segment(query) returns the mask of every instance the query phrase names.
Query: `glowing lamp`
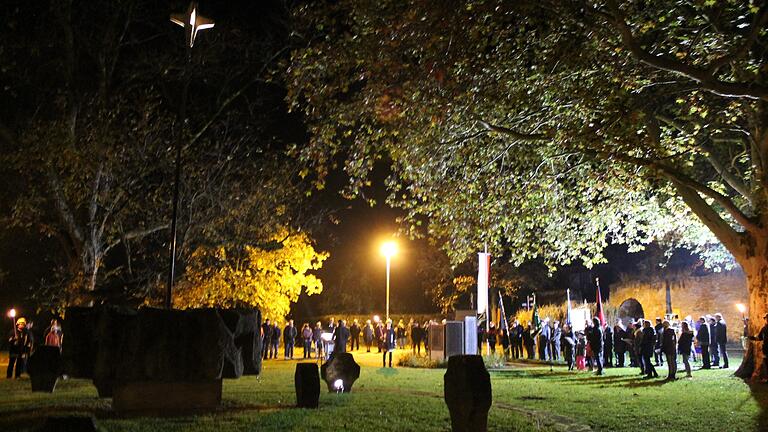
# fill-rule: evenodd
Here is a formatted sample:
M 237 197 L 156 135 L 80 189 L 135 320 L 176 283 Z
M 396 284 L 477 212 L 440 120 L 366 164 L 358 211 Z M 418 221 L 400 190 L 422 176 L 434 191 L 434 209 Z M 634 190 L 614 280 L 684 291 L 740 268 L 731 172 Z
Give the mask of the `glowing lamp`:
M 742 318 L 744 318 L 746 309 L 745 305 L 737 302 L 736 307 L 741 314 L 742 314 Z
M 380 250 L 382 255 L 388 258 L 389 258 L 393 256 L 397 253 L 397 246 L 395 242 L 391 241 L 388 241 L 383 243 Z
M 375 315 L 373 316 L 373 320 L 375 323 L 379 323 L 380 321 L 380 317 L 377 315 Z
M 344 384 L 342 379 L 338 379 L 334 381 L 333 386 L 336 390 L 338 394 L 339 393 L 343 392 L 344 388 Z
M 8 315 L 10 318 L 14 319 L 16 316 L 16 310 L 13 308 L 9 310 Z

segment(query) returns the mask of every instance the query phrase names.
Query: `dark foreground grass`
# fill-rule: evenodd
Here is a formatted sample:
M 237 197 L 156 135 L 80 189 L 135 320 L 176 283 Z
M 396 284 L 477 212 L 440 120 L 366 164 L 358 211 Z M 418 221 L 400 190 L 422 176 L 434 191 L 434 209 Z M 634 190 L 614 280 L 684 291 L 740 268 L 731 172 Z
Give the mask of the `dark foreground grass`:
M 111 411 L 109 399 L 98 399 L 94 388 L 88 380 L 62 380 L 53 395 L 30 393 L 28 380 L 14 381 L 0 380 L 0 431 L 31 430 L 46 416 L 79 413 L 94 415 L 101 430 L 108 431 L 390 431 L 450 431 L 449 415 L 442 398 L 443 369 L 383 369 L 376 367 L 379 357 L 372 354 L 356 356 L 364 367 L 352 393 L 340 395 L 322 392 L 319 410 L 296 409 L 293 385 L 294 362 L 278 361 L 268 362 L 261 378 L 247 377 L 237 380 L 225 380 L 223 408 L 214 413 L 183 416 L 120 418 Z M 489 418 L 489 430 L 502 431 L 600 430 L 605 431 L 672 431 L 681 430 L 746 431 L 768 430 L 765 411 L 768 403 L 768 389 L 751 388 L 725 371 L 717 370 L 695 372 L 694 379 L 666 383 L 639 379 L 634 369 L 609 370 L 605 376 L 597 377 L 587 373 L 571 373 L 556 367 L 552 373 L 548 367 L 522 365 L 509 369 L 491 372 L 494 402 Z

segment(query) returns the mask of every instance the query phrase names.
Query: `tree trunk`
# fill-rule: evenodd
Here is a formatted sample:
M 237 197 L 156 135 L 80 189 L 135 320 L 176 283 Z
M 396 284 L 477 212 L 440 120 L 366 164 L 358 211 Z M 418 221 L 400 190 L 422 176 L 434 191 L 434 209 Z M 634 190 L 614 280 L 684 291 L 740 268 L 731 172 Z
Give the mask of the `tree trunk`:
M 764 253 L 758 253 L 746 260 L 742 260 L 742 267 L 746 275 L 749 296 L 748 309 L 749 318 L 748 331 L 749 336 L 757 335 L 765 322 L 763 318 L 768 311 L 768 256 Z M 759 367 L 763 364 L 762 344 L 768 342 L 750 341 L 742 363 L 735 373 L 738 377 L 755 380 L 767 380 L 766 369 Z M 732 319 L 732 325 L 737 325 Z

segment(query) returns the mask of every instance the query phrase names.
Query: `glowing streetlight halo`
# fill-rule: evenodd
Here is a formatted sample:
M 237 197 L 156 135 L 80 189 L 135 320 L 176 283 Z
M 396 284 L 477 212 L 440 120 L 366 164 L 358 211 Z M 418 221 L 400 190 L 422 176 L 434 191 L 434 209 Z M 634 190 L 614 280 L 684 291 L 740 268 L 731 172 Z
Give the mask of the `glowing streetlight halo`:
M 17 313 L 15 309 L 13 308 L 11 308 L 8 312 L 8 317 L 12 319 L 14 319 L 15 318 Z
M 742 314 L 744 314 L 746 311 L 746 307 L 745 305 L 741 303 L 737 303 L 736 306 L 737 310 Z
M 380 251 L 382 255 L 388 259 L 397 254 L 398 250 L 397 245 L 394 241 L 385 241 L 381 246 Z

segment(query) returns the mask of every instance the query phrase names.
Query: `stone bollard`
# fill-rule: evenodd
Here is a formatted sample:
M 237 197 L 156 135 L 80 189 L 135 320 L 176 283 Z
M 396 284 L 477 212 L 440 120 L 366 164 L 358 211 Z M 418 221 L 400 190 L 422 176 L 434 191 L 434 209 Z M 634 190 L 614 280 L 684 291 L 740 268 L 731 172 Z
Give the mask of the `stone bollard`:
M 32 392 L 53 392 L 62 370 L 62 364 L 60 351 L 58 347 L 44 345 L 35 349 L 28 362 L 28 369 L 31 379 Z
M 444 376 L 444 397 L 450 413 L 453 432 L 487 432 L 488 412 L 492 402 L 492 396 L 490 378 L 480 355 L 456 355 L 449 358 L 447 371 Z
M 296 364 L 295 377 L 295 387 L 297 402 L 297 407 L 302 408 L 318 408 L 319 403 L 320 385 L 320 378 L 317 365 L 316 363 L 309 363 L 305 362 Z
M 351 353 L 336 353 L 331 356 L 331 359 L 321 366 L 321 376 L 326 382 L 329 392 L 350 392 L 353 384 L 360 374 L 360 366 L 356 363 Z

